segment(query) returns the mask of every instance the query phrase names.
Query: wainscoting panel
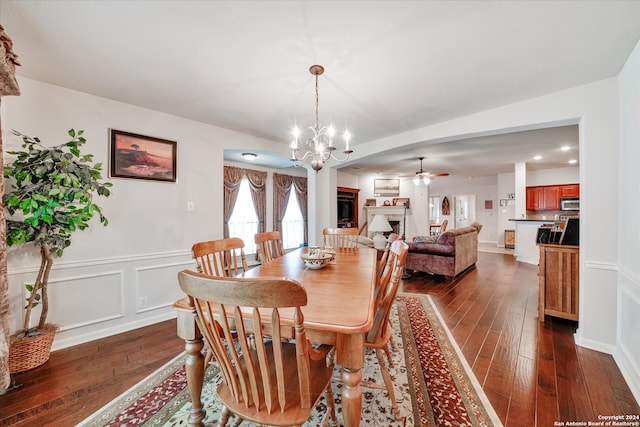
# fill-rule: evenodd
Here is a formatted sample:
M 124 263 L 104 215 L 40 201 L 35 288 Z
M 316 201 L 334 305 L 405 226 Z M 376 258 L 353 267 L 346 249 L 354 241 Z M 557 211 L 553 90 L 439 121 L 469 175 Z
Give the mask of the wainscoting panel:
M 48 321 L 60 326 L 53 345 L 55 350 L 138 328 L 175 317 L 172 303 L 183 296 L 177 284 L 177 273 L 183 269 L 194 269 L 195 265 L 190 250 L 162 253 L 140 254 L 66 263 L 61 261 L 54 264 L 50 277 L 49 296 L 50 303 Z M 33 282 L 39 268 L 34 265 L 9 270 L 10 329 L 12 333 L 21 328 L 24 309 L 25 293 L 24 284 Z M 32 318 L 32 325 L 38 321 L 40 310 L 35 309 Z
M 124 317 L 125 313 L 124 298 L 124 272 L 120 270 L 89 275 L 75 276 L 63 276 L 57 275 L 56 279 L 49 282 L 49 292 L 50 306 L 48 318 L 50 322 L 59 325 L 60 332 L 84 327 L 98 323 Z
M 193 260 L 178 263 L 160 264 L 136 269 L 136 296 L 137 306 L 136 313 L 142 313 L 167 307 L 171 307 L 176 300 L 184 297 L 184 293 L 180 290 L 177 278 L 178 272 L 187 269 L 195 270 L 196 266 Z
M 633 393 L 636 400 L 640 402 L 640 334 L 637 332 L 640 327 L 640 277 L 627 270 L 622 269 L 619 273 L 618 312 L 618 336 L 616 349 L 614 353 L 614 357 Z

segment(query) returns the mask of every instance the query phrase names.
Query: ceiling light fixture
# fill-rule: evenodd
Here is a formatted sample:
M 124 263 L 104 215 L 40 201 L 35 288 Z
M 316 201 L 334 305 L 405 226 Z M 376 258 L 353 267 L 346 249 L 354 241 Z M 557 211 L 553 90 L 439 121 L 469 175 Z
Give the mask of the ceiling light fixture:
M 242 153 L 243 158 L 246 160 L 251 162 L 252 161 L 257 157 L 257 154 L 253 153 Z
M 532 158 L 535 160 L 541 160 L 542 158 L 542 156 L 541 155 L 537 155 Z
M 319 125 L 319 103 L 318 76 L 324 74 L 324 67 L 320 65 L 312 65 L 309 70 L 311 74 L 315 76 L 315 125 L 308 128 L 312 130 L 312 136 L 301 144 L 302 148 L 298 146 L 298 139 L 301 133 L 296 125 L 292 132 L 294 139 L 291 145 L 291 159 L 296 167 L 300 167 L 307 161 L 316 172 L 320 170 L 324 166 L 324 162 L 331 158 L 339 162 L 346 161 L 354 150 L 350 150 L 349 145 L 351 135 L 347 129 L 343 135 L 345 142 L 344 158 L 336 158 L 333 152 L 337 149 L 333 144 L 333 137 L 335 133 L 335 128 L 331 125 L 327 127 Z M 306 151 L 301 156 L 299 153 L 303 147 Z
M 430 179 L 431 174 L 423 170 L 423 161 L 424 157 L 419 157 L 420 163 L 420 170 L 416 172 L 415 176 L 412 181 L 413 181 L 414 185 L 419 186 L 422 182 L 423 184 L 428 186 L 431 181 L 431 177 Z

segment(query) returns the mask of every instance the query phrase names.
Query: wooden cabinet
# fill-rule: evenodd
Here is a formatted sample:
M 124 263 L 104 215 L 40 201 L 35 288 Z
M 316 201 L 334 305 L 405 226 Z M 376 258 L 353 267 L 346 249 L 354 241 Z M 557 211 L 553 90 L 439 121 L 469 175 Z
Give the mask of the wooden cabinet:
M 507 248 L 514 249 L 515 247 L 515 230 L 505 230 L 504 235 L 504 247 Z
M 337 226 L 340 228 L 358 228 L 358 194 L 360 190 L 358 189 L 343 187 L 337 187 Z
M 542 187 L 543 191 L 543 201 L 541 209 L 546 210 L 556 210 L 560 209 L 560 198 L 559 196 L 560 192 L 558 186 L 546 186 Z
M 580 185 L 578 184 L 572 184 L 570 185 L 564 185 L 560 186 L 560 198 L 575 197 L 579 197 L 580 193 Z
M 526 187 L 526 210 L 537 210 L 542 209 L 542 187 Z
M 566 246 L 554 244 L 540 244 L 539 279 L 539 320 L 544 322 L 544 316 L 548 315 L 577 321 L 579 317 L 578 309 L 579 305 L 579 246 Z
M 568 185 L 540 186 L 526 187 L 526 210 L 560 210 L 560 199 L 568 197 L 579 197 L 579 184 L 572 184 Z

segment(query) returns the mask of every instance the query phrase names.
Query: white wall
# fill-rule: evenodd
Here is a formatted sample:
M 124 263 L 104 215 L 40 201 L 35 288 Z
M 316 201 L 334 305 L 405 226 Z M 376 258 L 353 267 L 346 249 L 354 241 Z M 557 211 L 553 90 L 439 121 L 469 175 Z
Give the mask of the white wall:
M 515 223 L 509 219 L 515 219 L 515 199 L 511 200 L 508 199 L 508 193 L 516 193 L 515 171 L 512 173 L 507 173 L 498 175 L 497 180 L 498 213 L 497 228 L 498 232 L 497 245 L 503 247 L 504 247 L 504 230 L 515 230 Z M 499 206 L 499 200 L 507 200 L 507 206 Z
M 570 167 L 541 170 L 528 170 L 526 176 L 526 186 L 560 185 L 567 184 L 574 184 L 580 182 L 580 174 L 579 167 L 575 166 Z
M 440 178 L 433 180 L 429 186 L 430 190 L 431 196 L 440 196 L 442 201 L 444 196 L 447 196 L 450 204 L 451 215 L 441 215 L 442 220 L 448 219 L 448 224 L 447 229 L 452 229 L 456 227 L 453 215 L 454 205 L 454 195 L 474 194 L 476 197 L 476 216 L 475 220 L 482 224 L 483 226 L 478 237 L 479 241 L 497 244 L 498 238 L 498 207 L 497 177 L 490 177 L 486 178 L 474 178 L 462 181 L 451 183 L 445 178 Z M 485 209 L 485 200 L 491 200 L 493 205 L 492 209 Z
M 60 348 L 152 323 L 175 316 L 171 305 L 181 294 L 176 282 L 176 273 L 185 268 L 193 268 L 190 249 L 194 242 L 222 237 L 222 200 L 223 149 L 238 148 L 276 150 L 280 144 L 169 115 L 19 77 L 22 96 L 6 97 L 2 101 L 3 137 L 6 152 L 20 143 L 9 131 L 15 129 L 32 136 L 39 136 L 48 146 L 64 142 L 69 128 L 84 129 L 87 140 L 84 151 L 93 153 L 96 161 L 108 165 L 108 129 L 113 128 L 177 141 L 177 183 L 172 183 L 116 178 L 108 178 L 113 184 L 111 197 L 97 200 L 110 222 L 105 229 L 96 220 L 88 230 L 76 233 L 63 257 L 55 261 L 52 273 L 50 321 L 61 325 L 53 348 Z M 23 302 L 23 284 L 32 281 L 37 271 L 39 257 L 35 247 L 31 245 L 8 250 L 10 326 L 13 331 L 20 327 Z M 195 212 L 186 212 L 186 201 L 194 201 Z M 147 302 L 146 308 L 139 304 L 144 296 Z M 282 145 L 282 154 L 287 152 L 287 145 Z
M 640 267 L 638 261 L 638 250 L 640 239 L 640 200 L 638 186 L 640 179 L 640 169 L 638 165 L 640 158 L 640 84 L 640 42 L 635 49 L 621 72 L 619 80 L 620 106 L 620 122 L 619 191 L 618 228 L 617 233 L 620 237 L 618 244 L 617 307 L 618 308 L 616 346 L 614 356 L 633 392 L 637 401 L 640 401 Z

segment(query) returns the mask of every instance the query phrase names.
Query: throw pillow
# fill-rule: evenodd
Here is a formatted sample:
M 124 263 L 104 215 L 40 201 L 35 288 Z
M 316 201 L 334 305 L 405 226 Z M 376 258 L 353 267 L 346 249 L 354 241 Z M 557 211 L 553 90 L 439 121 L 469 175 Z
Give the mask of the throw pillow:
M 439 235 L 434 235 L 432 236 L 415 236 L 413 240 L 416 243 L 434 243 L 436 242 Z

